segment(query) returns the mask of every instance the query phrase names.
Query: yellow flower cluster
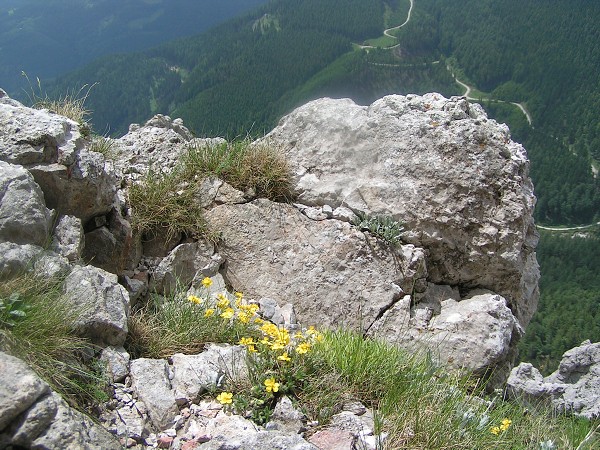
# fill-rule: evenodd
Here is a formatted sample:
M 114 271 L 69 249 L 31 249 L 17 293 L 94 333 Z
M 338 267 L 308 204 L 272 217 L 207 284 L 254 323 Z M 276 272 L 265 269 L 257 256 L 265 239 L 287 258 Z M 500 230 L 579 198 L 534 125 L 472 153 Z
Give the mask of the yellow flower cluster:
M 223 405 L 227 405 L 232 403 L 233 399 L 233 393 L 227 392 L 221 392 L 216 398 L 217 401 Z
M 207 298 L 203 298 L 196 295 L 189 295 L 187 299 L 191 304 L 204 306 L 204 317 L 207 318 L 217 315 L 223 319 L 228 321 L 235 318 L 243 324 L 249 324 L 253 320 L 257 321 L 261 319 L 256 315 L 260 307 L 256 304 L 245 304 L 243 301 L 243 295 L 240 291 L 234 293 L 235 302 L 232 306 L 232 300 L 225 291 L 217 294 L 213 301 Z M 202 280 L 201 284 L 207 291 L 213 284 L 212 278 L 206 277 Z
M 495 435 L 499 435 L 501 433 L 506 431 L 511 426 L 512 422 L 512 420 L 506 418 L 502 420 L 500 425 L 498 426 L 491 427 L 490 432 Z

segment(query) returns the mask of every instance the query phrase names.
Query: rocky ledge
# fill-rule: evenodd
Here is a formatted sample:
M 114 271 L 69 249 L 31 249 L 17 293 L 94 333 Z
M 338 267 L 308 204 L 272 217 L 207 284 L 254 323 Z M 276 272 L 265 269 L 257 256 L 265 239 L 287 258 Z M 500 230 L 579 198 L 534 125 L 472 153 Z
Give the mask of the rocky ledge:
M 488 119 L 482 108 L 459 97 L 448 99 L 436 94 L 385 97 L 366 107 L 347 100 L 319 99 L 288 114 L 264 140 L 282 149 L 291 164 L 297 197 L 294 204 L 276 203 L 239 190 L 214 177 L 203 180 L 200 200 L 209 224 L 222 232 L 222 241 L 216 244 L 186 237 L 141 236 L 131 228 L 126 188 L 154 165 L 168 171 L 190 144 L 212 145 L 219 141 L 194 138 L 181 121 L 158 115 L 143 125 L 132 125 L 128 134 L 112 141 L 111 159 L 93 151 L 76 123 L 50 112 L 29 109 L 0 92 L 0 279 L 25 270 L 47 275 L 66 273 L 65 290 L 77 306 L 91 312 L 81 319 L 79 332 L 101 347 L 120 349 L 127 335 L 127 320 L 131 307 L 150 291 L 168 295 L 176 280 L 188 288 L 206 275 L 264 305 L 287 304 L 270 315 L 273 322 L 289 323 L 294 316 L 302 324 L 353 328 L 408 348 L 427 348 L 443 364 L 492 376 L 491 385 L 502 385 L 512 368 L 517 343 L 537 306 L 539 273 L 535 255 L 537 240 L 532 214 L 535 201 L 525 149 L 511 140 L 508 128 Z M 354 224 L 357 215 L 383 215 L 404 224 L 399 246 L 391 246 Z M 133 362 L 122 370 L 131 382 L 138 362 Z M 139 396 L 139 392 L 122 391 L 117 410 L 130 404 L 122 401 L 123 394 Z M 150 420 L 156 432 L 169 424 Z M 176 401 L 170 415 L 181 407 Z

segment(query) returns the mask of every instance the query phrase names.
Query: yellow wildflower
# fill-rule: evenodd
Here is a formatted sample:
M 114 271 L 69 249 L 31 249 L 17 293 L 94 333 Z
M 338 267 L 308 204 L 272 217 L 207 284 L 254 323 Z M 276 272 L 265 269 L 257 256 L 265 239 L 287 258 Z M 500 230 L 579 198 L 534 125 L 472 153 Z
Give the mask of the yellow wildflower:
M 275 351 L 284 349 L 285 347 L 286 346 L 282 344 L 281 341 L 276 341 L 270 344 L 271 350 Z
M 210 316 L 214 315 L 215 310 L 211 308 L 210 308 L 206 310 L 204 316 L 208 318 L 208 317 L 212 317 Z
M 500 427 L 499 427 L 501 431 L 505 431 L 509 428 L 512 423 L 512 420 L 506 418 L 502 420 Z
M 264 381 L 266 392 L 278 392 L 280 384 L 276 382 L 274 378 L 269 378 Z
M 309 352 L 311 348 L 311 344 L 305 342 L 300 344 L 296 347 L 296 353 L 301 354 L 305 354 Z
M 278 330 L 277 326 L 272 323 L 268 322 L 265 322 L 260 328 L 260 330 L 264 332 L 266 334 L 272 337 L 277 337 L 278 331 Z
M 205 288 L 209 288 L 213 283 L 212 279 L 210 277 L 206 277 L 202 280 L 202 284 Z
M 234 293 L 235 297 L 240 300 L 243 298 L 243 293 L 238 291 Z
M 222 293 L 221 293 L 216 296 L 217 300 L 216 306 L 221 309 L 228 308 L 230 305 L 230 300 Z
M 293 337 L 295 338 L 293 339 L 305 339 L 305 337 L 302 332 L 299 331 L 295 333 Z
M 499 427 L 495 426 L 490 429 L 490 432 L 495 435 L 499 435 L 501 430 L 500 429 Z
M 233 309 L 234 308 L 228 308 L 220 314 L 220 318 L 221 317 L 225 319 L 230 319 L 234 316 L 235 312 Z
M 253 345 L 248 345 L 247 348 L 248 351 L 252 353 L 253 353 L 257 352 L 256 347 Z
M 315 328 L 314 326 L 310 326 L 306 331 L 306 334 L 312 336 L 318 334 L 318 332 Z
M 254 323 L 259 324 L 265 323 L 264 322 L 264 320 L 258 317 L 254 319 Z
M 233 397 L 233 393 L 227 392 L 221 392 L 216 398 L 216 400 L 220 403 L 224 405 L 231 404 L 232 402 Z
M 255 343 L 252 337 L 242 337 L 239 342 L 240 345 L 251 345 Z
M 242 311 L 238 313 L 238 318 L 240 322 L 244 324 L 248 324 L 250 321 L 251 316 L 246 312 Z
M 200 298 L 194 295 L 190 295 L 189 297 L 188 295 L 188 301 L 189 301 L 194 304 L 201 304 L 203 300 Z
M 288 362 L 292 360 L 291 359 L 288 354 L 289 353 L 285 352 L 277 358 L 279 360 Z

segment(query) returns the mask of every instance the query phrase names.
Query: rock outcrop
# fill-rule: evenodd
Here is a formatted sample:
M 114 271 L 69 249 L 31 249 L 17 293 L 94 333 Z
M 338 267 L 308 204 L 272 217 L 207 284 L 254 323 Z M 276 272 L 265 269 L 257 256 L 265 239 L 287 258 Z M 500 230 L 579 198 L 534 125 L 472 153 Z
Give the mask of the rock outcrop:
M 600 343 L 592 343 L 588 340 L 577 347 L 565 352 L 557 371 L 544 378 L 537 369 L 528 363 L 522 363 L 513 369 L 507 382 L 507 393 L 510 397 L 536 404 L 542 401 L 547 401 L 558 411 L 564 413 L 572 413 L 589 419 L 600 418 Z
M 271 424 L 261 429 L 242 417 L 225 415 L 221 407 L 198 400 L 202 391 L 215 389 L 227 368 L 212 363 L 237 350 L 210 348 L 199 355 L 174 355 L 171 360 L 130 360 L 123 346 L 132 301 L 142 301 L 147 292 L 169 297 L 177 286 L 193 290 L 204 276 L 214 277 L 213 290 L 230 288 L 242 291 L 264 308 L 264 317 L 293 329 L 305 324 L 356 329 L 408 348 L 428 348 L 442 363 L 484 374 L 494 373 L 493 383 L 502 383 L 510 370 L 518 341 L 537 305 L 539 271 L 535 258 L 536 234 L 531 214 L 535 202 L 524 148 L 510 140 L 508 129 L 487 118 L 481 108 L 460 98 L 447 99 L 437 94 L 386 97 L 369 106 L 359 106 L 348 100 L 319 99 L 293 111 L 264 140 L 283 148 L 291 165 L 298 197 L 295 204 L 276 203 L 236 189 L 213 176 L 200 181 L 198 200 L 210 225 L 221 233 L 214 244 L 184 236 L 138 235 L 130 226 L 126 187 L 138 181 L 152 167 L 169 172 L 189 145 L 214 145 L 222 140 L 194 138 L 180 120 L 158 115 L 142 126 L 132 125 L 128 134 L 113 141 L 111 161 L 91 150 L 77 123 L 53 113 L 28 108 L 0 93 L 0 279 L 24 271 L 65 276 L 64 291 L 81 314 L 77 331 L 101 347 L 116 392 L 101 419 L 123 446 L 139 446 L 200 445 L 204 448 L 284 448 L 313 449 L 333 440 L 372 449 L 383 436 L 373 436 L 372 415 L 348 410 L 337 415 L 332 427 L 315 434 L 311 444 L 296 433 L 306 425 L 300 413 L 282 401 Z M 42 385 L 14 412 L 7 401 L 0 408 L 0 444 L 30 445 L 35 439 L 62 440 L 68 446 L 112 448 L 113 443 L 70 409 Z M 390 245 L 353 222 L 363 214 L 386 216 L 405 225 L 399 245 Z M 40 416 L 80 421 L 83 428 L 69 428 L 73 442 L 44 418 L 43 426 L 27 419 Z M 45 406 L 34 406 L 41 397 Z

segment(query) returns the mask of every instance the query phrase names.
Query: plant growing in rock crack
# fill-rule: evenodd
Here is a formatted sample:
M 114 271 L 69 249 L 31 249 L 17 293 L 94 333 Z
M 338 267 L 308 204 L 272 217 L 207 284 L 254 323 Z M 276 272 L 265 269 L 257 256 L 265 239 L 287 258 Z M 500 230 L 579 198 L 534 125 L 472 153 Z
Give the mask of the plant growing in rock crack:
M 62 279 L 43 279 L 26 273 L 11 279 L 0 281 L 0 338 L 0 350 L 24 360 L 32 369 L 70 404 L 82 410 L 105 399 L 106 382 L 100 367 L 93 365 L 84 355 L 93 354 L 96 350 L 92 344 L 75 333 L 76 324 L 80 311 L 73 308 L 72 302 L 62 294 Z
M 258 423 L 263 424 L 269 421 L 278 399 L 281 395 L 295 396 L 311 373 L 307 361 L 308 354 L 323 340 L 323 335 L 313 327 L 292 333 L 284 327 L 279 327 L 268 321 L 254 321 L 262 336 L 259 340 L 251 337 L 243 337 L 238 343 L 245 346 L 248 353 L 248 363 L 251 386 L 246 389 L 238 389 L 233 402 L 233 408 Z
M 179 352 L 187 354 L 201 352 L 207 342 L 228 343 L 235 343 L 244 336 L 259 337 L 259 333 L 253 326 L 253 321 L 259 318 L 256 314 L 259 305 L 246 304 L 241 293 L 231 294 L 226 291 L 213 294 L 211 290 L 212 280 L 206 276 L 198 288 L 191 294 L 180 291 L 165 299 L 160 296 L 161 301 L 149 304 L 131 315 L 128 325 L 130 330 L 126 343 L 129 352 L 136 357 L 163 358 Z
M 353 224 L 358 227 L 361 231 L 367 231 L 378 239 L 382 241 L 386 244 L 392 247 L 396 247 L 402 243 L 401 235 L 404 230 L 404 228 L 401 223 L 389 216 L 377 215 L 371 215 L 360 212 L 356 214 L 356 218 Z

